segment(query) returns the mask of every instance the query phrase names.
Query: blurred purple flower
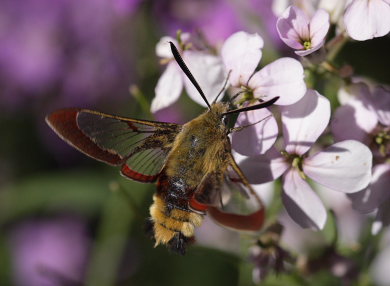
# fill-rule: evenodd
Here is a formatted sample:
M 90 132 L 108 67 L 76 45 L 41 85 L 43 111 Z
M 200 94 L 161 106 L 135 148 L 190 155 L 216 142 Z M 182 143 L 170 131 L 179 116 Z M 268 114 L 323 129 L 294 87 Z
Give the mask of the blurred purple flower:
M 90 243 L 86 231 L 86 225 L 80 220 L 73 218 L 60 218 L 56 219 L 48 219 L 32 220 L 21 224 L 15 227 L 11 233 L 10 241 L 13 260 L 13 271 L 15 284 L 19 286 L 58 286 L 63 285 L 65 281 L 81 282 L 83 277 L 88 255 Z
M 156 2 L 154 8 L 156 16 L 160 19 L 161 22 L 166 34 L 175 34 L 179 29 L 191 32 L 195 32 L 199 30 L 206 38 L 210 43 L 215 44 L 223 40 L 232 34 L 232 33 L 244 28 L 238 17 L 237 11 L 233 5 L 227 1 L 221 0 L 161 0 Z
M 141 0 L 114 0 L 113 2 L 114 8 L 120 16 L 121 15 L 126 14 L 130 14 L 134 12 L 140 4 Z
M 29 0 L 23 1 L 23 5 L 11 0 L 0 1 L 0 83 L 3 89 L 1 103 L 8 107 L 29 103 L 29 99 L 46 96 L 51 93 L 57 94 L 54 98 L 57 106 L 72 105 L 86 105 L 97 100 L 100 96 L 116 93 L 120 90 L 126 91 L 129 83 L 128 56 L 120 51 L 118 43 L 113 36 L 114 31 L 121 22 L 122 18 L 114 11 L 114 5 L 111 1 L 99 0 L 71 1 Z

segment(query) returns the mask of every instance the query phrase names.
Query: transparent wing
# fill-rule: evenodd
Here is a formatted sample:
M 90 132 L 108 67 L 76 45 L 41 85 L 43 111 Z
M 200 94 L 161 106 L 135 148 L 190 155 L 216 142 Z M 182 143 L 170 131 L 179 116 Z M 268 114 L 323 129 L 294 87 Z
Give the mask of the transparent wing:
M 133 119 L 105 114 L 95 111 L 83 109 L 66 109 L 57 111 L 49 115 L 46 119 L 47 122 L 60 137 L 82 152 L 96 159 L 112 165 L 122 165 L 122 174 L 133 179 L 144 182 L 151 182 L 155 180 L 163 166 L 167 155 L 177 134 L 181 131 L 181 126 L 176 124 L 142 120 Z
M 218 223 L 226 227 L 238 230 L 251 231 L 257 231 L 262 227 L 265 217 L 265 208 L 261 200 L 250 185 L 248 181 L 234 160 L 234 159 L 230 153 L 230 164 L 228 170 L 224 175 L 224 179 L 219 190 L 222 206 L 223 207 L 216 207 L 215 203 L 208 208 L 208 214 Z M 228 200 L 225 201 L 226 197 Z M 253 209 L 255 206 L 256 210 Z M 219 197 L 215 195 L 214 197 Z

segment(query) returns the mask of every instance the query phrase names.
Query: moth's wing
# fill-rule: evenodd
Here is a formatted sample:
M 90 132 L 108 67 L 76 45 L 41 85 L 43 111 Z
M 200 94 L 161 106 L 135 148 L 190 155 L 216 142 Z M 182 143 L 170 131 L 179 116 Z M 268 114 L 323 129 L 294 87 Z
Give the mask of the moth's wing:
M 217 207 L 222 205 L 222 182 L 221 177 L 216 173 L 213 172 L 206 174 L 198 186 L 194 193 L 193 197 L 194 201 L 202 205 L 208 206 L 213 206 Z
M 220 206 L 210 205 L 208 209 L 208 214 L 218 223 L 226 227 L 238 230 L 249 231 L 258 231 L 263 225 L 265 218 L 265 208 L 262 201 L 251 186 L 231 154 L 229 154 L 230 161 L 229 170 L 224 176 L 224 180 L 219 191 L 223 196 L 224 190 L 228 189 L 231 194 L 231 198 L 229 202 L 221 207 Z M 244 206 L 245 210 L 239 209 L 240 205 Z M 254 207 L 254 206 L 258 209 L 254 211 L 250 209 Z M 229 211 L 229 206 L 234 207 Z
M 132 179 L 143 182 L 152 182 L 156 180 L 164 164 L 167 155 L 172 147 L 173 142 L 176 136 L 181 130 L 181 126 L 176 124 L 133 119 L 116 116 L 85 109 L 64 109 L 52 113 L 46 117 L 46 121 L 51 128 L 65 141 L 80 151 L 93 158 L 112 165 L 120 165 L 122 174 Z

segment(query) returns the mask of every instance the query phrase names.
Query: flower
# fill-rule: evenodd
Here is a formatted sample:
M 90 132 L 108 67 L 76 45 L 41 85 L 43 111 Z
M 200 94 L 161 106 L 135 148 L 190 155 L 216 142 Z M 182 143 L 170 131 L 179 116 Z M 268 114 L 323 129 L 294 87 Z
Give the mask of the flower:
M 306 88 L 303 78 L 304 78 L 303 67 L 297 60 L 290 58 L 281 58 L 267 65 L 259 71 L 254 72 L 262 56 L 263 39 L 257 34 L 250 34 L 242 31 L 234 34 L 227 39 L 224 43 L 221 50 L 221 56 L 227 73 L 229 73 L 229 83 L 234 87 L 239 88 L 242 95 L 240 102 L 254 103 L 259 100 L 267 101 L 275 97 L 280 97 L 275 103 L 277 105 L 286 105 L 291 104 L 299 100 L 305 94 Z M 242 155 L 252 156 L 257 154 L 261 154 L 268 150 L 274 143 L 277 137 L 278 133 L 277 123 L 271 112 L 267 109 L 262 109 L 249 112 L 241 113 L 237 119 L 236 126 L 253 125 L 243 130 L 232 134 L 232 144 L 234 149 Z M 248 139 L 243 142 L 242 138 Z
M 296 50 L 295 53 L 301 56 L 305 56 L 314 52 L 321 48 L 324 44 L 326 36 L 330 26 L 329 14 L 325 10 L 321 9 L 317 10 L 311 19 L 300 9 L 294 6 L 289 6 L 277 21 L 277 29 L 280 37 L 285 43 L 287 45 Z
M 334 117 L 331 123 L 331 129 L 336 141 L 351 139 L 358 140 L 370 146 L 376 155 L 383 156 L 390 153 L 390 90 L 383 86 L 374 86 L 372 92 L 366 84 L 360 82 L 351 85 L 345 88 L 345 94 L 349 94 L 349 98 L 344 105 L 340 106 L 335 112 Z
M 363 41 L 378 37 L 381 37 L 390 32 L 390 4 L 389 0 L 352 0 L 346 8 L 344 15 L 344 23 L 348 34 L 352 38 L 359 41 Z
M 257 34 L 250 34 L 242 31 L 234 34 L 227 39 L 224 43 L 221 50 L 221 55 L 226 71 L 231 73 L 229 81 L 232 86 L 240 88 L 244 95 L 248 100 L 259 99 L 266 101 L 278 96 L 280 97 L 275 105 L 288 105 L 296 102 L 303 97 L 306 91 L 306 86 L 304 82 L 304 71 L 300 62 L 292 58 L 281 58 L 267 65 L 257 72 L 255 70 L 262 56 L 261 49 L 263 45 L 263 39 Z
M 389 258 L 390 254 L 390 230 L 387 230 L 383 235 L 380 242 L 379 249 L 376 256 L 373 261 L 370 268 L 370 272 L 375 283 L 375 285 L 381 286 L 385 286 L 390 285 L 390 271 L 389 273 L 390 266 L 390 262 Z
M 89 246 L 90 242 L 87 234 L 86 225 L 80 220 L 73 218 L 63 218 L 54 219 L 44 219 L 26 222 L 19 225 L 12 231 L 10 239 L 12 253 L 14 258 L 13 263 L 14 276 L 15 284 L 20 286 L 63 285 L 66 283 L 82 281 L 87 260 Z
M 384 164 L 379 164 L 373 167 L 372 178 L 369 186 L 365 189 L 357 193 L 349 194 L 349 198 L 351 199 L 354 209 L 364 213 L 368 213 L 378 209 L 378 212 L 372 230 L 373 233 L 377 233 L 382 227 L 388 225 L 390 216 L 388 214 L 386 218 L 386 216 L 388 205 L 390 198 L 390 194 L 388 191 L 388 187 L 390 184 L 390 163 L 382 163 Z
M 368 187 L 361 191 L 350 195 L 349 196 L 354 208 L 359 211 L 365 213 L 372 212 L 378 210 L 375 221 L 372 228 L 372 232 L 377 233 L 384 226 L 389 224 L 390 220 L 390 215 L 387 209 L 387 203 L 390 199 L 388 192 L 388 186 L 390 183 L 390 165 L 386 160 L 390 153 L 390 91 L 382 86 L 373 86 L 372 90 L 364 83 L 359 82 L 348 86 L 344 89 L 343 93 L 348 95 L 346 102 L 336 110 L 331 126 L 332 131 L 336 140 L 356 139 L 362 142 L 369 146 L 373 152 L 375 161 L 374 164 L 372 178 Z
M 313 155 L 307 153 L 328 125 L 330 118 L 330 103 L 327 99 L 314 90 L 308 90 L 305 96 L 298 102 L 292 105 L 282 107 L 282 114 L 284 149 L 281 156 L 274 147 L 263 155 L 251 157 L 241 164 L 244 172 L 250 168 L 255 168 L 257 175 L 248 177 L 251 183 L 262 183 L 274 180 L 283 174 L 283 190 L 282 199 L 285 207 L 290 216 L 301 226 L 317 229 L 323 229 L 326 219 L 326 210 L 319 197 L 312 189 L 307 181 L 307 177 L 330 189 L 346 193 L 358 192 L 367 186 L 371 177 L 372 153 L 364 144 L 353 140 L 341 141 Z
M 155 89 L 156 95 L 153 100 L 151 111 L 155 112 L 172 104 L 178 99 L 184 86 L 191 99 L 200 104 L 206 106 L 197 91 L 172 59 L 171 53 L 169 49 L 168 40 L 178 44 L 183 58 L 204 92 L 209 101 L 213 100 L 220 90 L 226 78 L 226 74 L 230 73 L 229 81 L 232 86 L 241 88 L 250 99 L 268 100 L 278 96 L 280 97 L 276 104 L 285 105 L 293 103 L 301 98 L 306 90 L 302 65 L 297 60 L 290 58 L 282 58 L 266 66 L 261 70 L 254 73 L 261 58 L 261 49 L 263 45 L 263 40 L 259 35 L 242 32 L 237 32 L 227 39 L 221 49 L 221 58 L 204 52 L 189 50 L 187 40 L 189 34 L 183 34 L 179 44 L 171 38 L 165 37 L 161 39 L 156 48 L 156 54 L 163 58 L 163 62 L 168 62 L 167 68 L 160 78 Z
M 234 132 L 232 135 L 232 146 L 234 150 L 243 155 L 249 156 L 253 156 L 264 153 L 273 146 L 278 136 L 278 128 L 276 120 L 272 114 L 267 108 L 258 110 L 245 112 L 239 114 L 236 123 L 236 127 L 243 126 L 249 126 L 238 132 Z
M 196 89 L 187 78 L 173 58 L 169 45 L 170 41 L 174 43 L 181 51 L 183 59 L 206 95 L 206 97 L 210 102 L 217 95 L 223 85 L 225 75 L 221 61 L 219 57 L 208 54 L 204 52 L 189 50 L 188 45 L 189 34 L 185 33 L 180 36 L 180 43 L 170 37 L 162 37 L 156 47 L 156 54 L 161 57 L 163 63 L 167 63 L 167 67 L 159 79 L 155 89 L 155 96 L 151 105 L 151 111 L 154 113 L 171 105 L 178 100 L 184 86 L 191 99 L 201 105 L 207 106 Z

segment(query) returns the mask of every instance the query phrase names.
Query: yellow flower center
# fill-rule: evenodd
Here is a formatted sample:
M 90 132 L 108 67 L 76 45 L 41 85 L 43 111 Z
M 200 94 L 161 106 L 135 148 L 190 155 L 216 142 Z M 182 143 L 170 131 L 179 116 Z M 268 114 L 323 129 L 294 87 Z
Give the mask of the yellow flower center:
M 312 45 L 310 41 L 304 41 L 303 45 L 305 50 L 308 50 L 312 48 Z

